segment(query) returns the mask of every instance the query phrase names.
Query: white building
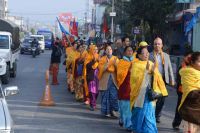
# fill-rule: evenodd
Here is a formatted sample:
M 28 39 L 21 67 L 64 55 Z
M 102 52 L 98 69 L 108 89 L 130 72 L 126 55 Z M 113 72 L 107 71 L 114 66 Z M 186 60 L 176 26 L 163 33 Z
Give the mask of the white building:
M 8 0 L 4 0 L 4 12 L 5 16 L 3 17 L 7 18 L 8 14 Z
M 4 0 L 0 0 L 0 18 L 4 18 L 5 16 L 5 4 Z
M 12 22 L 19 26 L 21 29 L 21 30 L 24 29 L 24 21 L 22 17 L 16 16 L 7 16 L 7 19 Z
M 8 9 L 8 3 L 7 5 L 8 1 L 9 0 L 0 0 L 0 18 L 6 18 L 7 17 Z

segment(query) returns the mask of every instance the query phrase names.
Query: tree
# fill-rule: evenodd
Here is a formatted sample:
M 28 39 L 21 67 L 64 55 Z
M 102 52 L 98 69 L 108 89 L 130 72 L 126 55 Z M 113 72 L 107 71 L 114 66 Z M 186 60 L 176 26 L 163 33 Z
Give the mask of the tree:
M 163 36 L 165 33 L 167 25 L 168 26 L 165 21 L 166 21 L 166 16 L 171 13 L 173 13 L 175 5 L 175 0 L 136 0 L 131 0 L 131 1 L 126 11 L 129 15 L 130 19 L 137 21 L 139 20 L 142 22 L 143 26 L 143 30 L 145 30 L 144 27 L 145 27 L 147 23 L 149 27 L 149 31 L 152 37 L 151 38 L 152 40 L 155 35 Z
M 33 28 L 31 28 L 30 32 L 33 34 L 35 34 L 35 29 Z

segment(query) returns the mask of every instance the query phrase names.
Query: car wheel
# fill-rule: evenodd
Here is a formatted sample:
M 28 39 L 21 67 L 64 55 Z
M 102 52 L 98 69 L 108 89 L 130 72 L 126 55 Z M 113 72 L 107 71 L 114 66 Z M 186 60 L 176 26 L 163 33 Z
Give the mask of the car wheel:
M 10 77 L 15 78 L 16 77 L 17 69 L 17 63 L 15 61 L 13 64 L 13 67 L 10 74 Z
M 24 52 L 22 51 L 20 51 L 20 54 L 24 54 Z
M 2 78 L 1 79 L 3 84 L 8 84 L 10 79 L 10 75 L 9 66 L 7 66 L 6 70 L 6 74 L 2 76 Z

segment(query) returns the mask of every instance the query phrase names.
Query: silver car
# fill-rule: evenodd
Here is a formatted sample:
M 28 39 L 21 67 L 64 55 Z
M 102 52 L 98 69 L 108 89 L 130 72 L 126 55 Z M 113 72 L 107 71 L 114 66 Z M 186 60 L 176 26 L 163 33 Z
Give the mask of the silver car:
M 8 107 L 5 97 L 8 96 L 17 94 L 19 92 L 18 87 L 14 86 L 10 87 L 7 87 L 3 90 L 0 82 L 0 133 L 14 133 L 13 127 L 13 123 Z

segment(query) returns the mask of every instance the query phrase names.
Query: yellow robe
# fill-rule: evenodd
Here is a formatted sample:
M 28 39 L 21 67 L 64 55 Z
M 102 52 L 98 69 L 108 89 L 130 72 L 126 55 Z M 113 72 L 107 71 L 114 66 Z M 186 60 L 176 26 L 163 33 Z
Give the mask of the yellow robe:
M 119 59 L 115 56 L 113 56 L 109 59 L 107 71 L 105 68 L 105 64 L 107 63 L 107 56 L 102 56 L 104 57 L 101 57 L 98 68 L 99 68 L 99 72 L 98 77 L 100 80 L 102 78 L 102 74 L 106 71 L 111 72 L 112 73 L 116 71 L 116 67 L 119 61 Z M 116 64 L 114 64 L 115 62 L 116 60 Z
M 117 66 L 117 84 L 119 88 L 121 85 L 124 81 L 127 75 L 132 63 L 138 60 L 137 57 L 136 59 L 134 54 L 133 57 L 134 58 L 133 61 L 130 62 L 123 59 L 120 59 Z
M 91 45 L 89 51 L 85 56 L 84 67 L 83 68 L 83 72 L 84 86 L 85 94 L 87 98 L 89 96 L 89 92 L 86 78 L 87 72 L 86 68 L 87 64 L 93 60 L 95 58 L 93 57 L 98 58 L 99 55 L 97 54 L 93 55 L 95 54 L 93 54 L 96 47 L 95 45 Z M 96 69 L 98 66 L 98 62 L 97 62 L 91 67 L 94 69 Z
M 180 103 L 179 108 L 179 110 L 185 100 L 187 96 L 191 91 L 196 90 L 200 90 L 200 71 L 195 69 L 191 67 L 185 67 L 187 68 L 182 68 L 179 72 L 181 76 L 181 81 L 183 92 L 181 103 Z
M 136 100 L 140 92 L 140 90 L 142 86 L 142 82 L 143 82 L 146 69 L 147 61 L 141 61 L 139 60 L 135 62 L 132 65 L 130 81 L 131 91 L 130 96 L 130 100 L 131 108 L 133 107 Z M 158 93 L 160 93 L 164 96 L 167 96 L 168 94 L 167 90 L 165 86 L 165 84 L 160 73 L 159 72 L 158 68 L 155 68 L 154 72 L 152 72 L 152 69 L 154 64 L 150 61 L 149 62 L 150 66 L 148 72 L 149 73 L 151 73 L 154 77 L 153 86 L 153 90 Z
M 109 59 L 107 59 L 107 56 L 103 56 L 100 60 L 98 68 L 99 68 L 98 78 L 99 80 L 99 90 L 106 90 L 108 89 L 107 86 L 109 79 L 109 78 L 111 74 L 114 83 L 117 88 L 118 88 L 116 78 L 116 70 L 117 72 L 116 68 L 119 61 L 117 57 L 115 56 L 113 56 Z M 105 64 L 107 64 L 108 62 L 108 66 L 106 70 Z
M 66 65 L 66 66 L 69 71 L 69 67 L 71 64 L 72 70 L 72 76 L 74 77 L 75 64 L 76 58 L 77 60 L 80 56 L 80 53 L 77 51 L 72 48 L 74 47 L 68 47 L 70 48 L 66 49 L 67 54 Z

